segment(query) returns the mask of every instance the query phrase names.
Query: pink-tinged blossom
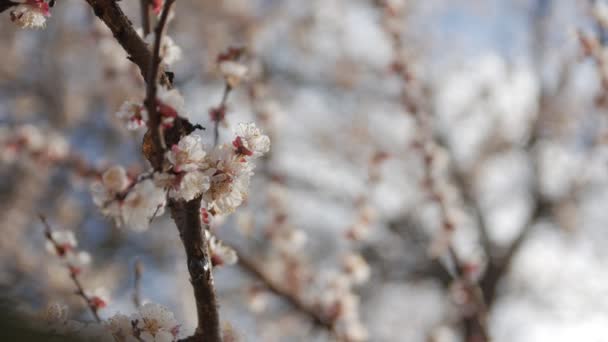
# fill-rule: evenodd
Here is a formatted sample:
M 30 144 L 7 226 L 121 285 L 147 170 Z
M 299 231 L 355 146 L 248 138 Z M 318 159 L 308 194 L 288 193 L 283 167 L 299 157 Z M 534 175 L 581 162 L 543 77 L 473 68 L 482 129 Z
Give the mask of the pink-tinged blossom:
M 258 129 L 254 123 L 240 123 L 236 131 L 236 137 L 233 143 L 236 153 L 256 158 L 270 151 L 270 140 L 268 136 L 263 134 L 259 128 Z
M 107 289 L 99 287 L 92 291 L 84 291 L 88 299 L 89 297 L 89 305 L 97 310 L 105 308 L 108 304 L 110 299 L 109 293 L 108 293 Z
M 115 341 L 120 342 L 135 342 L 139 340 L 134 336 L 134 331 L 132 321 L 130 317 L 120 313 L 118 313 L 103 322 L 104 327 L 113 335 Z
M 174 41 L 169 35 L 163 34 L 160 49 L 160 56 L 164 64 L 171 65 L 182 58 L 182 50 Z M 145 37 L 145 41 L 151 46 L 153 46 L 155 39 L 155 34 L 151 33 Z M 138 33 L 142 36 L 142 32 L 138 29 Z
M 164 1 L 165 0 L 153 0 L 151 1 L 152 5 L 152 9 L 153 11 L 156 15 L 160 15 L 163 7 Z
M 176 320 L 173 313 L 166 308 L 160 305 L 152 303 L 145 303 L 139 310 L 139 312 L 131 316 L 131 321 L 133 322 L 140 333 L 141 340 L 148 342 L 169 342 L 177 340 L 179 333 L 180 324 Z
M 152 218 L 163 214 L 166 201 L 166 195 L 165 190 L 156 186 L 154 182 L 150 179 L 146 179 L 137 183 L 130 191 L 122 203 L 121 211 L 124 224 L 134 230 L 139 231 L 143 231 L 147 229 Z
M 126 170 L 120 166 L 114 166 L 106 170 L 102 175 L 102 182 L 105 187 L 110 191 L 115 193 L 119 193 L 123 191 L 127 188 L 130 183 Z
M 161 116 L 161 122 L 164 127 L 171 127 L 175 119 L 178 115 L 185 116 L 185 106 L 183 98 L 177 89 L 167 89 L 162 86 L 158 88 L 157 99 L 157 108 L 158 112 Z
M 169 191 L 169 195 L 171 198 L 182 199 L 190 201 L 209 189 L 210 185 L 210 178 L 209 171 L 205 172 L 201 171 L 192 171 L 176 176 L 177 182 Z
M 48 240 L 46 244 L 46 248 L 49 253 L 54 254 L 60 257 L 65 257 L 69 253 L 74 251 L 77 246 L 77 241 L 72 231 L 66 230 L 57 230 L 51 232 Z
M 236 61 L 230 60 L 224 60 L 219 62 L 219 70 L 222 75 L 225 79 L 228 84 L 233 88 L 238 86 L 241 82 L 248 74 L 248 68 L 243 64 Z
M 211 184 L 209 190 L 204 194 L 203 198 L 208 205 L 208 209 L 212 210 L 212 213 L 221 215 L 231 213 L 246 199 L 247 195 L 250 177 L 253 174 L 251 165 L 235 154 L 232 148 L 225 144 L 219 146 L 211 152 L 209 158 L 213 172 L 211 179 Z
M 149 178 L 141 179 L 134 185 L 131 185 L 131 181 L 127 179 L 125 171 L 120 167 L 114 167 L 105 172 L 102 177 L 102 181 L 93 183 L 91 187 L 94 202 L 100 209 L 103 214 L 114 219 L 115 223 L 120 226 L 125 225 L 137 231 L 142 231 L 147 229 L 152 218 L 163 214 L 166 201 L 166 192 L 163 187 L 158 186 L 156 181 Z
M 205 230 L 205 234 L 208 241 L 212 264 L 214 267 L 226 265 L 233 265 L 238 261 L 238 257 L 236 251 L 230 247 L 226 245 L 224 245 L 222 241 L 218 239 L 207 230 Z
M 45 27 L 47 17 L 51 17 L 49 4 L 42 0 L 22 0 L 20 1 L 12 1 L 20 3 L 10 13 L 11 20 L 17 25 L 22 28 L 41 28 Z
M 132 130 L 136 130 L 140 128 L 146 127 L 148 119 L 148 113 L 144 106 L 140 103 L 130 101 L 126 101 L 119 109 L 116 115 L 122 120 L 126 123 L 127 129 Z
M 193 171 L 204 168 L 206 165 L 205 158 L 207 154 L 205 150 L 200 136 L 191 134 L 183 137 L 178 144 L 172 146 L 166 155 L 167 160 L 171 163 L 173 171 L 177 173 Z

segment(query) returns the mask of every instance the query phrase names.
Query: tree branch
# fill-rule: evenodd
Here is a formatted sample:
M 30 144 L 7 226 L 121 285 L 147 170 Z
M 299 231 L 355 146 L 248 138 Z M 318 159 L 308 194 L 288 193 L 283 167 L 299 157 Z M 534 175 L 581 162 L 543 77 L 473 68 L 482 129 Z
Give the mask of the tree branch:
M 239 251 L 237 251 L 239 266 L 248 273 L 261 281 L 266 288 L 276 295 L 282 298 L 301 313 L 309 317 L 316 326 L 321 327 L 329 331 L 333 331 L 334 327 L 334 323 L 329 319 L 323 316 L 312 307 L 305 303 L 289 290 L 278 284 L 267 276 L 258 266 L 247 258 L 243 257 L 243 254 Z
M 131 22 L 123 12 L 118 4 L 116 0 L 86 0 L 93 10 L 96 16 L 103 21 L 112 32 L 115 38 L 118 42 L 129 55 L 128 59 L 138 66 L 145 81 L 149 82 L 150 64 L 152 61 L 152 55 L 148 46 L 138 34 L 133 27 Z M 161 76 L 160 83 L 169 87 L 171 86 L 171 76 L 161 68 Z
M 149 0 L 140 0 L 140 6 L 142 21 L 142 26 L 144 37 L 151 33 L 150 12 L 150 5 Z
M 200 218 L 200 210 L 201 198 L 200 197 L 188 202 L 181 200 L 169 200 L 171 215 L 177 226 L 186 253 L 187 263 L 196 302 L 198 318 L 198 326 L 193 336 L 189 337 L 187 341 L 200 341 L 209 342 L 221 341 L 221 333 L 219 321 L 218 306 L 214 288 L 212 269 L 208 247 L 202 231 L 203 227 Z
M 0 0 L 0 13 L 1 13 L 10 8 L 14 6 L 18 5 L 18 3 L 13 2 L 9 0 Z
M 149 129 L 144 138 L 143 149 L 144 154 L 156 170 L 161 169 L 165 151 L 161 139 L 171 145 L 177 143 L 181 138 L 200 126 L 191 124 L 187 119 L 176 117 L 173 126 L 161 135 L 159 131 L 160 123 L 160 116 L 157 112 L 156 95 L 158 74 L 160 77 L 160 84 L 171 88 L 171 74 L 163 70 L 160 64 L 160 47 L 162 34 L 168 18 L 169 10 L 176 0 L 166 0 L 161 18 L 155 30 L 156 34 L 153 53 L 137 34 L 115 0 L 86 0 L 92 7 L 96 15 L 109 27 L 120 44 L 130 55 L 129 59 L 138 66 L 147 84 L 147 94 L 145 104 L 150 116 Z M 183 341 L 190 341 L 212 342 L 221 341 L 221 335 L 218 310 L 213 281 L 212 271 L 207 242 L 204 236 L 200 219 L 201 198 L 199 197 L 191 201 L 187 201 L 170 199 L 168 203 L 171 215 L 177 226 L 185 251 L 196 303 L 198 318 L 198 325 L 194 334 Z

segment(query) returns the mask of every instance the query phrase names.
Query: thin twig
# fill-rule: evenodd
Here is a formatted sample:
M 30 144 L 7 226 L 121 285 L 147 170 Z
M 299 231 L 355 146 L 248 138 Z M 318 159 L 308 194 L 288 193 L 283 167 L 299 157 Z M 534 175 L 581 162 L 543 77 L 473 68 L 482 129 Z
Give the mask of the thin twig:
M 330 331 L 333 331 L 334 327 L 334 323 L 329 319 L 320 314 L 317 310 L 304 302 L 296 295 L 289 290 L 278 284 L 269 277 L 266 274 L 261 268 L 244 256 L 241 252 L 237 251 L 237 255 L 239 255 L 238 263 L 241 268 L 262 282 L 265 288 L 266 288 L 276 295 L 284 299 L 293 307 L 303 314 L 309 317 L 314 324 Z
M 159 68 L 161 63 L 160 52 L 162 42 L 162 38 L 172 5 L 175 3 L 175 0 L 167 0 L 164 5 L 163 11 L 159 21 L 154 30 L 155 38 L 153 47 L 152 60 L 149 64 L 150 68 L 148 75 L 150 75 L 147 83 L 146 96 L 144 103 L 149 115 L 148 127 L 156 153 L 152 153 L 155 158 L 153 164 L 154 168 L 158 170 L 162 167 L 163 151 L 165 146 L 163 136 L 161 121 L 161 116 L 158 112 L 157 107 L 157 80 L 159 73 Z
M 389 25 L 389 20 L 401 20 L 398 11 L 383 1 L 379 1 L 379 6 L 383 11 L 383 28 L 391 40 L 394 59 L 390 70 L 398 77 L 401 84 L 401 103 L 405 112 L 412 115 L 418 128 L 418 141 L 415 147 L 415 151 L 419 152 L 422 161 L 424 176 L 423 186 L 432 201 L 438 206 L 443 233 L 449 235 L 446 257 L 454 268 L 454 273 L 451 273 L 455 281 L 461 282 L 466 288 L 475 306 L 475 310 L 473 318 L 476 325 L 475 332 L 469 329 L 471 322 L 468 318 L 464 318 L 468 336 L 475 335 L 483 341 L 489 341 L 486 324 L 486 307 L 480 286 L 470 277 L 466 274 L 465 265 L 454 249 L 451 236 L 455 228 L 455 224 L 449 214 L 445 196 L 440 191 L 433 176 L 433 169 L 435 158 L 431 149 L 438 144 L 435 140 L 431 124 L 432 116 L 412 96 L 413 91 L 422 91 L 422 86 L 416 82 L 409 67 L 403 60 L 401 54 L 403 50 L 404 44 L 401 32 Z
M 78 277 L 78 273 L 73 271 L 74 265 L 67 263 L 68 268 L 71 280 L 72 280 L 76 288 L 76 292 L 75 293 L 83 299 L 97 322 L 101 322 L 101 319 L 98 313 L 98 308 L 94 305 L 92 300 L 86 293 Z M 51 242 L 56 250 L 61 250 L 62 248 L 53 237 L 52 233 L 52 229 L 45 216 L 39 213 L 39 217 L 44 226 L 44 231 L 46 239 Z
M 226 107 L 227 103 L 228 97 L 232 89 L 232 87 L 226 82 L 222 96 L 219 106 L 212 110 L 217 111 L 218 115 L 214 119 L 214 147 L 219 143 L 219 128 L 220 122 L 224 120 L 224 116 L 228 107 Z
M 143 271 L 143 264 L 140 259 L 136 259 L 134 266 L 134 287 L 132 296 L 134 305 L 136 308 L 140 308 L 142 304 L 141 289 L 141 282 Z
M 149 0 L 140 0 L 140 6 L 142 21 L 142 26 L 144 37 L 146 37 L 151 31 L 150 14 L 150 4 Z
M 117 41 L 123 48 L 127 52 L 129 60 L 138 66 L 143 77 L 146 82 L 150 82 L 150 64 L 152 61 L 152 55 L 148 45 L 139 35 L 133 27 L 130 20 L 124 13 L 116 0 L 86 0 L 93 10 L 95 15 L 106 24 L 106 25 L 112 32 Z M 160 83 L 171 88 L 171 77 L 162 69 L 160 79 Z

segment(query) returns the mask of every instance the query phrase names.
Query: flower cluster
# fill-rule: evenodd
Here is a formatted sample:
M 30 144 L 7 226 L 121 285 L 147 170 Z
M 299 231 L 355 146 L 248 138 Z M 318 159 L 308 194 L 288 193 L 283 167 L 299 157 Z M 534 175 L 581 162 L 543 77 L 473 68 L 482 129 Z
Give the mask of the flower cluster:
M 164 34 L 161 39 L 160 50 L 160 57 L 162 58 L 162 62 L 167 65 L 171 65 L 182 58 L 182 50 L 174 41 L 170 36 Z M 152 46 L 154 45 L 155 35 L 152 33 L 144 37 L 145 42 Z M 143 36 L 143 31 L 138 30 L 138 33 L 140 33 L 140 36 Z
M 93 199 L 105 215 L 114 218 L 118 225 L 125 224 L 137 230 L 143 230 L 148 227 L 149 221 L 155 216 L 163 213 L 167 194 L 171 198 L 189 201 L 201 195 L 204 201 L 203 207 L 208 214 L 217 215 L 229 214 L 244 201 L 247 196 L 249 181 L 254 169 L 251 161 L 267 152 L 270 147 L 269 138 L 261 133 L 253 123 L 239 125 L 235 138 L 231 143 L 219 145 L 209 151 L 203 144 L 200 136 L 192 134 L 184 137 L 166 152 L 163 172 L 145 174 L 138 180 L 131 179 L 122 167 L 116 166 L 109 169 L 103 174 L 102 179 L 92 185 Z
M 103 214 L 114 219 L 118 226 L 126 225 L 137 231 L 146 230 L 152 218 L 163 213 L 166 202 L 166 191 L 158 187 L 150 174 L 140 176 L 139 180 L 132 180 L 127 174 L 124 168 L 117 166 L 113 166 L 103 173 L 101 180 L 92 184 L 91 189 L 93 196 L 94 203 L 100 208 Z
M 26 124 L 15 128 L 0 127 L 0 161 L 7 162 L 15 162 L 18 156 L 27 156 L 29 160 L 40 162 L 51 162 L 63 159 L 67 157 L 69 153 L 69 147 L 67 141 L 61 135 L 51 132 L 44 132 L 34 126 Z
M 87 291 L 82 287 L 79 276 L 82 271 L 82 267 L 90 263 L 91 257 L 87 252 L 77 250 L 77 241 L 74 235 L 71 231 L 63 230 L 52 230 L 45 218 L 41 216 L 41 220 L 45 227 L 45 236 L 47 240 L 46 250 L 57 256 L 65 265 L 76 288 L 76 294 L 82 297 L 85 301 L 87 305 L 97 318 L 97 311 L 107 306 L 109 296 L 103 287 L 94 291 Z
M 72 336 L 86 341 L 131 342 L 141 341 L 150 342 L 170 342 L 179 340 L 180 325 L 176 320 L 173 313 L 163 306 L 153 303 L 146 303 L 135 313 L 128 316 L 120 313 L 100 322 L 87 324 L 68 318 L 69 314 L 67 306 L 57 304 L 50 305 L 43 313 L 44 328 L 51 333 L 62 336 Z
M 64 262 L 72 275 L 77 275 L 81 273 L 82 267 L 89 264 L 91 260 L 89 253 L 77 250 L 77 241 L 72 231 L 64 230 L 59 230 L 57 231 L 47 232 L 47 239 L 46 248 L 48 252 L 56 255 Z
M 225 52 L 219 55 L 217 59 L 217 63 L 218 69 L 228 85 L 233 88 L 237 87 L 241 82 L 248 74 L 248 70 L 247 66 L 239 62 L 240 57 L 244 54 L 244 48 L 232 47 Z
M 164 128 L 168 128 L 172 126 L 175 119 L 180 112 L 183 116 L 186 113 L 184 100 L 180 93 L 175 89 L 167 89 L 163 87 L 159 87 L 157 97 L 157 107 L 156 109 L 161 116 L 162 120 L 162 124 Z M 125 122 L 126 125 L 129 130 L 135 130 L 146 127 L 148 120 L 148 113 L 143 103 L 143 100 L 138 101 L 125 101 L 116 114 L 118 118 Z
M 239 125 L 235 138 L 231 144 L 222 144 L 207 152 L 201 141 L 200 137 L 193 135 L 183 137 L 178 144 L 173 146 L 167 153 L 166 157 L 168 174 L 170 178 L 167 184 L 170 189 L 169 194 L 172 198 L 190 200 L 200 195 L 205 202 L 205 206 L 212 215 L 221 215 L 230 213 L 243 202 L 247 195 L 248 187 L 253 168 L 251 161 L 269 151 L 270 145 L 269 138 L 261 133 L 254 123 Z
M 10 19 L 17 25 L 22 28 L 41 28 L 45 27 L 47 17 L 50 17 L 50 5 L 44 0 L 14 0 L 12 1 L 19 4 L 10 12 Z
M 360 302 L 359 298 L 353 291 L 353 286 L 366 281 L 369 276 L 369 268 L 363 258 L 355 257 L 357 260 L 346 258 L 343 272 L 337 272 L 329 271 L 322 274 L 316 280 L 315 284 L 308 289 L 309 300 L 313 302 L 315 307 L 319 307 L 322 312 L 322 316 L 333 323 L 335 332 L 343 339 L 349 341 L 365 341 L 369 337 L 366 329 L 361 322 L 359 314 L 359 306 Z

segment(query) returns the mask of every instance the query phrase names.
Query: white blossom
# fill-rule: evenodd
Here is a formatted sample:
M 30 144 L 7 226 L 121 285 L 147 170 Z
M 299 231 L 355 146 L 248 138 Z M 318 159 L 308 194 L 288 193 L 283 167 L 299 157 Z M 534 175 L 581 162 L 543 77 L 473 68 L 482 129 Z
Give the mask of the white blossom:
M 174 41 L 169 35 L 163 34 L 160 49 L 160 55 L 164 64 L 171 65 L 182 58 L 182 50 Z M 151 46 L 155 44 L 155 34 L 151 33 L 145 37 L 145 41 Z M 141 29 L 137 29 L 138 33 L 141 37 L 143 35 L 143 31 Z
M 361 284 L 366 282 L 369 278 L 371 273 L 370 268 L 368 264 L 362 256 L 358 254 L 349 254 L 343 258 L 343 267 L 345 272 L 350 278 L 354 284 Z
M 270 150 L 270 141 L 269 137 L 261 133 L 261 130 L 257 128 L 254 123 L 240 123 L 236 132 L 237 137 L 233 142 L 233 147 L 238 151 L 236 152 L 256 158 L 266 153 Z
M 102 175 L 102 182 L 105 188 L 110 191 L 114 193 L 119 193 L 123 191 L 127 188 L 130 183 L 130 181 L 127 175 L 126 171 L 123 167 L 116 165 L 106 170 Z
M 152 303 L 145 303 L 139 310 L 139 312 L 131 316 L 131 320 L 136 322 L 136 327 L 141 331 L 140 336 L 142 340 L 147 342 L 152 341 L 156 342 L 175 341 L 179 333 L 180 324 L 175 319 L 173 313 L 166 308 L 160 305 Z
M 77 245 L 77 241 L 72 231 L 68 230 L 56 230 L 51 232 L 51 237 L 53 241 L 47 241 L 46 246 L 47 251 L 52 254 L 63 256 L 68 252 L 74 250 Z
M 207 239 L 209 243 L 209 248 L 212 262 L 213 266 L 234 265 L 238 260 L 238 256 L 235 250 L 228 246 L 224 245 L 222 241 L 218 239 L 207 230 L 205 230 L 205 234 Z
M 131 318 L 123 314 L 118 313 L 104 321 L 104 325 L 107 330 L 111 332 L 117 342 L 134 342 L 138 341 L 134 334 Z
M 63 159 L 67 157 L 69 153 L 69 147 L 68 143 L 64 137 L 58 134 L 51 133 L 48 137 L 46 145 L 46 153 L 49 158 L 53 160 Z
M 17 135 L 20 141 L 29 152 L 38 152 L 42 150 L 45 146 L 45 138 L 41 131 L 36 127 L 32 125 L 27 124 L 19 127 L 17 131 Z
M 159 86 L 157 92 L 157 99 L 159 103 L 159 112 L 162 116 L 163 124 L 168 125 L 172 123 L 174 119 L 177 115 L 186 116 L 185 105 L 184 100 L 182 96 L 176 88 L 168 89 L 162 86 Z
M 598 22 L 604 27 L 608 27 L 608 4 L 604 1 L 606 0 L 597 0 L 596 2 L 595 0 L 593 7 L 592 12 Z
M 121 209 L 122 217 L 124 224 L 137 231 L 142 231 L 148 228 L 150 220 L 155 216 L 162 215 L 166 201 L 166 194 L 164 190 L 156 186 L 153 180 L 149 179 L 145 179 L 136 184 L 123 201 Z
M 144 106 L 143 106 L 141 102 L 125 101 L 121 106 L 116 114 L 118 118 L 122 119 L 126 124 L 127 129 L 132 130 L 136 130 L 146 126 L 148 119 L 148 113 Z
M 170 190 L 169 195 L 171 198 L 182 199 L 190 201 L 209 189 L 210 185 L 210 177 L 208 173 L 200 171 L 192 171 L 176 177 L 178 180 L 178 184 L 174 185 Z
M 21 4 L 16 6 L 15 8 L 11 10 L 10 15 L 11 20 L 21 28 L 44 28 L 46 23 L 46 18 L 50 16 L 50 9 L 48 4 L 43 0 L 20 0 Z
M 213 176 L 211 176 L 211 184 L 209 190 L 205 193 L 203 198 L 208 205 L 209 209 L 213 210 L 214 214 L 222 215 L 231 213 L 246 199 L 247 195 L 250 177 L 253 173 L 250 164 L 240 158 L 235 154 L 230 146 L 223 144 L 212 151 L 209 158 L 213 172 Z
M 44 321 L 50 323 L 65 322 L 68 318 L 69 310 L 67 306 L 58 303 L 54 303 L 47 306 L 42 316 Z
M 226 60 L 219 63 L 219 69 L 228 84 L 232 87 L 237 87 L 240 83 L 246 76 L 248 72 L 248 67 L 238 62 L 230 60 Z
M 168 160 L 172 165 L 174 172 L 186 172 L 199 169 L 205 165 L 205 161 L 206 153 L 200 136 L 191 134 L 181 138 L 178 144 L 172 146 L 171 150 L 168 151 L 166 156 Z

